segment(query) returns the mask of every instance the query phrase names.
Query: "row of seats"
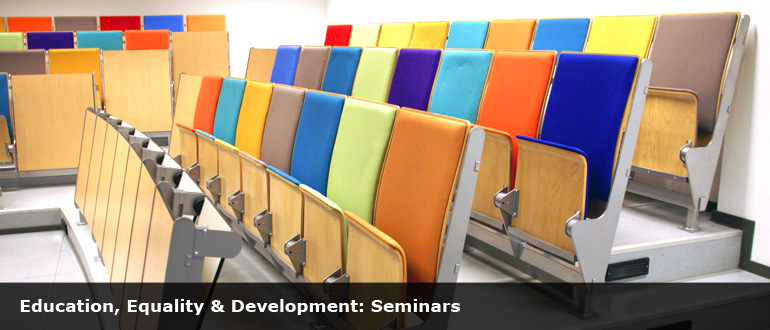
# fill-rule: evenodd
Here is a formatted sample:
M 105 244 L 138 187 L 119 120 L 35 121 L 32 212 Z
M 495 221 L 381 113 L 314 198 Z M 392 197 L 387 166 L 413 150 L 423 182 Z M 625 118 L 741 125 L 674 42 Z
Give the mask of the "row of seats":
M 9 32 L 0 34 L 0 50 L 45 49 L 98 48 L 104 50 L 124 50 L 161 49 L 171 49 L 171 36 L 169 30 L 128 30 L 124 32 L 114 31 L 58 32 L 41 32 L 15 33 Z
M 619 49 L 616 53 L 643 56 L 647 54 L 648 49 L 637 45 L 641 42 L 648 42 L 652 37 L 658 16 L 653 15 L 641 16 L 601 16 L 590 18 L 528 19 L 503 19 L 487 21 L 472 21 L 399 23 L 331 25 L 327 27 L 325 45 L 330 46 L 419 48 L 431 48 L 492 49 L 541 50 L 598 52 L 596 48 L 604 48 L 610 45 Z M 616 35 L 607 40 L 607 33 Z M 618 32 L 622 32 L 622 37 L 618 37 Z M 592 39 L 603 39 L 600 41 L 592 41 Z
M 169 30 L 173 32 L 197 32 L 226 31 L 226 22 L 225 15 L 148 15 L 146 16 L 60 16 L 50 17 L 0 17 L 0 32 L 18 32 L 22 33 L 35 32 L 67 31 L 71 32 L 84 31 L 116 31 L 139 30 Z

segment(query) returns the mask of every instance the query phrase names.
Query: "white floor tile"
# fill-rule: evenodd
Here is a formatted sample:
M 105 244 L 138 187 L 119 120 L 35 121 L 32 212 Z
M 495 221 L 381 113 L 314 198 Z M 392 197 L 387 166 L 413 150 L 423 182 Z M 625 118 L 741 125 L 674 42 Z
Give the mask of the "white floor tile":
M 5 281 L 13 279 L 33 277 L 56 274 L 56 270 L 60 253 L 58 250 L 53 252 L 45 252 L 23 255 L 15 255 L 0 257 L 0 265 L 4 265 L 0 270 L 0 281 Z
M 46 231 L 42 232 L 26 233 L 6 235 L 0 235 L 0 258 L 9 257 L 15 257 L 27 256 L 33 254 L 56 252 L 61 251 L 63 240 L 63 233 L 60 231 Z

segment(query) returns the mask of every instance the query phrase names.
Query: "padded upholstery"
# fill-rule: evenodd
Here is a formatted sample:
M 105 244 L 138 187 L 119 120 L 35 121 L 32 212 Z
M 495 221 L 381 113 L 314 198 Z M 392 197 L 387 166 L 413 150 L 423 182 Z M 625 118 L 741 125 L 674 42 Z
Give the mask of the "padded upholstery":
M 101 55 L 98 49 L 92 48 L 90 49 L 54 49 L 49 51 L 49 70 L 51 74 L 86 73 L 94 73 L 97 91 L 101 91 Z
M 408 282 L 434 282 L 436 278 L 445 227 L 445 220 L 454 190 L 454 180 L 458 170 L 470 124 L 463 121 L 435 116 L 421 112 L 401 109 L 396 116 L 389 148 L 383 167 L 377 195 L 373 225 L 402 245 L 407 257 L 407 269 Z
M 345 99 L 343 96 L 310 91 L 306 93 L 301 116 L 298 124 L 292 159 L 291 172 L 293 176 L 322 194 L 326 195 L 329 166 Z
M 698 127 L 700 131 L 709 132 L 713 130 L 724 68 L 738 19 L 738 13 L 720 13 L 718 14 L 662 15 L 659 21 L 650 56 L 654 64 L 650 83 L 650 87 L 663 87 L 693 90 L 698 96 Z
M 492 51 L 478 51 L 448 50 L 444 52 L 431 98 L 429 111 L 436 113 L 467 120 L 472 123 L 476 122 L 478 110 L 482 93 L 486 80 L 492 56 Z
M 245 80 L 229 78 L 224 78 L 221 87 L 216 110 L 213 128 L 213 135 L 219 139 L 232 145 L 235 143 L 236 128 L 238 121 L 242 101 L 246 84 Z
M 29 32 L 27 35 L 27 43 L 28 49 L 69 49 L 74 48 L 74 36 L 72 32 Z
M 329 57 L 330 47 L 326 46 L 322 47 L 315 46 L 308 46 L 303 47 L 298 61 L 296 75 L 294 79 L 294 85 L 300 87 L 318 90 L 321 88 L 322 81 L 328 58 Z
M 225 15 L 187 15 L 187 32 L 217 32 L 226 31 L 226 19 Z
M 116 31 L 137 30 L 141 30 L 141 16 L 99 16 L 100 28 L 101 31 Z
M 327 28 L 325 41 L 324 46 L 348 46 L 349 44 L 352 27 L 352 25 L 328 25 Z
M 126 50 L 162 50 L 170 48 L 170 35 L 168 30 L 132 30 L 125 32 L 125 46 Z
M 193 128 L 210 134 L 213 132 L 213 127 L 217 104 L 221 87 L 224 78 L 220 76 L 205 76 L 202 80 L 198 99 L 196 105 L 195 114 L 193 122 Z
M 102 50 L 123 50 L 123 40 L 122 33 L 118 31 L 84 31 L 84 32 L 77 32 L 78 48 L 98 48 Z
M 591 29 L 585 47 L 585 52 L 595 53 L 636 55 L 645 58 L 648 52 L 657 19 L 657 15 L 645 15 L 643 16 L 613 16 L 595 17 L 591 25 Z
M 144 16 L 144 30 L 168 30 L 172 32 L 184 32 L 184 17 L 181 15 L 161 15 L 157 16 Z
M 448 37 L 446 43 L 446 48 L 479 49 L 483 49 L 486 40 L 489 23 L 489 21 L 456 21 L 451 24 Z
M 365 48 L 362 52 L 352 89 L 350 94 L 355 97 L 381 102 L 385 102 L 387 98 L 388 89 L 390 85 L 398 50 L 394 48 Z
M 416 22 L 410 48 L 419 48 L 440 49 L 444 48 L 447 38 L 450 23 L 446 21 L 441 21 L 437 22 Z
M 634 56 L 620 56 L 585 54 L 568 54 L 559 55 L 559 63 L 555 73 L 541 130 L 541 139 L 550 142 L 575 148 L 583 151 L 587 157 L 588 167 L 588 199 L 608 200 L 619 134 L 627 104 L 633 85 L 639 59 Z
M 405 48 L 410 46 L 412 36 L 414 29 L 414 23 L 408 22 L 410 23 L 386 23 L 382 24 L 379 38 L 377 46 L 380 47 L 390 47 Z
M 0 33 L 0 50 L 23 50 L 24 48 L 23 33 L 17 32 L 19 33 L 13 33 L 9 32 L 7 33 Z
M 10 103 L 8 89 L 8 75 L 5 73 L 0 73 L 0 116 L 4 116 L 6 121 L 10 138 L 13 138 L 13 126 L 11 122 L 10 109 Z
M 16 50 L 12 51 L 4 51 L 0 52 L 0 72 L 5 72 L 14 75 L 38 75 L 46 74 L 45 51 L 43 50 Z
M 5 17 L 0 17 L 0 32 L 7 32 L 6 30 L 6 26 Z
M 345 210 L 351 211 L 366 221 L 371 223 L 372 219 L 375 195 L 382 164 L 387 148 L 396 111 L 395 106 L 348 98 L 345 103 L 330 164 L 327 196 Z
M 479 111 L 478 125 L 506 132 L 512 137 L 519 135 L 536 137 L 547 90 L 556 56 L 555 52 L 505 51 L 495 53 L 495 59 L 491 69 L 484 98 Z M 515 181 L 516 163 L 518 152 L 518 146 L 514 139 L 512 145 L 511 182 Z
M 346 95 L 350 95 L 361 55 L 362 49 L 354 47 L 333 47 L 331 50 L 324 75 L 322 86 L 323 91 Z
M 372 47 L 377 46 L 381 25 L 379 24 L 357 24 L 353 26 L 349 42 L 349 46 L 354 47 Z
M 303 89 L 276 85 L 273 89 L 272 97 L 266 120 L 264 129 L 261 153 L 261 159 L 267 164 L 269 164 L 287 173 L 291 173 L 291 161 L 296 132 L 304 101 L 306 91 Z
M 500 20 L 491 20 L 489 28 L 488 37 L 484 48 L 498 50 L 504 49 L 513 50 L 525 50 L 530 48 L 537 23 L 537 19 L 504 19 Z
M 277 50 L 270 81 L 274 83 L 289 85 L 293 85 L 296 74 L 296 72 L 302 46 L 279 46 Z
M 97 25 L 97 16 L 58 16 L 53 18 L 56 31 L 71 31 L 75 32 L 80 31 L 96 31 L 98 26 Z
M 538 22 L 532 47 L 533 50 L 553 50 L 559 53 L 563 51 L 582 51 L 584 46 L 589 27 L 591 23 L 591 18 L 572 18 L 570 19 L 542 19 Z
M 273 84 L 252 81 L 248 81 L 246 84 L 241 105 L 236 131 L 235 140 L 235 146 L 241 150 L 259 159 L 261 155 L 261 149 L 265 122 L 270 104 L 273 88 Z
M 52 17 L 7 17 L 7 32 L 48 32 L 52 31 Z
M 403 107 L 408 107 L 421 110 L 427 110 L 429 105 L 430 97 L 439 63 L 441 58 L 442 50 L 426 49 L 401 49 L 399 53 L 392 80 L 388 98 L 388 103 L 394 104 Z

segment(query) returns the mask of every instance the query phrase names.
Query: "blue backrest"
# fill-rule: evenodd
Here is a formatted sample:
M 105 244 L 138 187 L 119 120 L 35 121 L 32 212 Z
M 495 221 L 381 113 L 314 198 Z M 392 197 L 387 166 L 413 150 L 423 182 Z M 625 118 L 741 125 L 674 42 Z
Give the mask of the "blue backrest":
M 213 135 L 229 144 L 234 145 L 237 123 L 246 84 L 245 80 L 229 78 L 223 78 L 217 105 L 213 128 Z
M 467 120 L 475 124 L 481 97 L 488 73 L 492 55 L 492 51 L 480 51 L 446 50 L 443 55 L 431 98 L 429 111 L 435 113 Z
M 13 136 L 13 128 L 11 124 L 10 110 L 8 88 L 8 78 L 6 73 L 0 73 L 0 115 L 5 116 L 8 127 L 9 134 L 12 140 Z
M 276 55 L 271 76 L 270 82 L 288 85 L 293 85 L 301 50 L 301 46 L 279 46 Z
M 458 21 L 456 22 L 452 22 L 449 31 L 445 48 L 482 49 L 484 46 L 486 40 L 489 23 L 489 21 Z
M 305 96 L 303 107 L 297 130 L 292 158 L 291 175 L 300 181 L 324 195 L 326 194 L 328 175 L 331 157 L 345 100 L 343 96 L 308 91 Z
M 556 70 L 542 125 L 541 139 L 581 150 L 585 153 L 588 164 L 588 199 L 608 200 L 612 178 L 618 139 L 629 97 L 632 92 L 639 59 L 634 56 L 622 56 L 566 53 L 559 56 Z
M 435 49 L 401 49 L 398 56 L 392 79 L 388 97 L 388 103 L 420 110 L 427 110 L 431 93 L 441 57 L 442 51 Z
M 123 50 L 123 46 L 122 31 L 82 31 L 77 33 L 77 39 L 78 43 L 77 48 L 99 48 L 103 50 Z
M 172 32 L 184 32 L 184 19 L 182 15 L 161 15 L 157 16 L 144 16 L 144 30 L 168 30 Z
M 567 51 L 581 51 L 583 50 L 591 20 L 588 18 L 573 18 L 569 19 L 542 19 L 538 22 L 534 38 L 532 50 L 553 50 L 558 52 Z
M 47 50 L 52 49 L 70 49 L 74 48 L 74 36 L 72 32 L 27 32 L 27 41 L 28 49 L 43 49 Z
M 355 47 L 333 47 L 330 53 L 322 85 L 322 90 L 328 92 L 346 95 L 351 95 L 352 88 L 361 54 L 362 49 Z

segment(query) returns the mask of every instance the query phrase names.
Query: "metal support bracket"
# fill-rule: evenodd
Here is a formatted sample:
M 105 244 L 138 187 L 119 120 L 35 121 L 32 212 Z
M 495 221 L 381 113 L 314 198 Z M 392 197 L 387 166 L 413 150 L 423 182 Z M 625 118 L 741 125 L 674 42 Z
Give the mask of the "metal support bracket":
M 306 238 L 301 238 L 300 234 L 296 234 L 296 235 L 287 241 L 284 245 L 284 252 L 289 258 L 295 271 L 295 277 L 299 277 L 303 272 L 303 268 L 306 263 Z
M 180 217 L 185 215 L 194 216 L 199 216 L 205 202 L 205 194 L 199 192 L 179 190 L 175 190 L 171 207 L 172 217 Z
M 341 270 L 338 266 L 335 271 L 324 279 L 323 284 L 323 290 L 327 295 L 331 302 L 345 302 L 349 301 L 350 277 L 348 274 L 342 274 Z
M 130 139 L 130 137 L 134 135 L 135 131 L 136 131 L 134 127 L 128 126 L 118 126 L 117 129 L 119 133 L 122 136 L 126 139 Z
M 574 214 L 565 222 L 565 233 L 568 237 L 572 238 L 572 229 L 577 222 L 580 221 L 580 213 L 582 213 L 578 210 L 576 210 Z
M 691 140 L 687 140 L 685 145 L 680 149 L 680 152 L 679 157 L 681 162 L 686 166 L 686 155 L 692 147 L 692 142 Z
M 154 161 L 158 164 L 161 164 L 165 155 L 165 153 L 161 150 L 153 150 L 145 148 L 143 148 L 140 154 L 141 155 L 141 159 L 144 160 L 149 159 Z
M 155 177 L 156 182 L 163 182 L 161 181 L 169 182 L 174 187 L 178 187 L 183 175 L 182 169 L 174 167 L 170 167 L 158 165 L 156 168 L 156 179 Z
M 194 282 L 200 282 L 203 269 L 203 265 L 205 257 L 222 258 L 232 258 L 238 255 L 241 249 L 241 240 L 239 235 L 233 231 L 211 230 L 205 227 L 197 227 L 190 218 L 180 217 L 174 221 L 171 237 L 171 242 L 168 259 L 165 279 L 165 283 Z
M 265 247 L 267 247 L 270 243 L 271 238 L 273 234 L 272 231 L 272 213 L 265 209 L 254 217 L 253 222 L 255 226 L 258 230 L 262 238 Z
M 179 154 L 173 157 L 172 158 L 177 164 L 181 165 L 182 156 L 183 155 Z
M 518 189 L 514 189 L 507 193 L 509 187 L 504 186 L 499 192 L 495 194 L 494 199 L 494 204 L 500 211 L 502 217 L 504 221 L 504 227 L 512 226 L 512 218 L 517 217 L 518 215 L 519 193 Z
M 212 195 L 215 203 L 218 203 L 220 195 L 221 195 L 221 177 L 217 175 L 211 178 L 206 181 L 206 187 Z
M 195 183 L 198 184 L 200 183 L 200 168 L 199 164 L 196 163 L 187 168 L 186 170 L 188 174 Z
M 237 219 L 239 223 L 243 221 L 243 215 L 245 211 L 244 205 L 245 201 L 245 194 L 241 191 L 237 191 L 228 197 L 228 204 L 232 209 L 235 213 Z
M 13 144 L 9 142 L 5 142 L 5 152 L 7 156 L 13 156 L 13 154 L 14 144 Z

